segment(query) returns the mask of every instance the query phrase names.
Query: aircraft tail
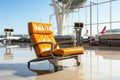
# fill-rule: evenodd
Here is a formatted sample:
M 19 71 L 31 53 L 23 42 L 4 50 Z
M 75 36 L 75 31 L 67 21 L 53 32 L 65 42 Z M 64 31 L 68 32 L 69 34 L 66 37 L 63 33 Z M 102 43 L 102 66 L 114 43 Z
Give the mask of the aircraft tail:
M 86 34 L 85 32 L 84 36 L 88 36 L 88 30 L 86 30 Z
M 106 31 L 106 27 L 105 25 L 101 33 L 103 35 L 104 35 Z
M 86 34 L 88 34 L 88 30 L 86 30 Z

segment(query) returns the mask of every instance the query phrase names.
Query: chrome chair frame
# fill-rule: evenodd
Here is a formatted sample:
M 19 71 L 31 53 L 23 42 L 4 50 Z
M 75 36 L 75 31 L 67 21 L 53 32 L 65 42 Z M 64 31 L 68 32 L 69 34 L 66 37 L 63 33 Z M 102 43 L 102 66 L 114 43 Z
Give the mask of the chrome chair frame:
M 34 62 L 47 60 L 54 66 L 54 70 L 55 72 L 59 70 L 58 67 L 58 61 L 61 60 L 72 58 L 75 58 L 77 62 L 77 66 L 81 65 L 80 64 L 80 62 L 78 60 L 78 55 L 81 55 L 79 54 L 72 55 L 64 56 L 58 56 L 54 55 L 53 49 L 53 45 L 55 45 L 51 42 L 41 42 L 34 44 L 33 44 L 29 46 L 36 48 L 34 47 L 40 44 L 50 44 L 51 46 L 50 54 L 51 56 L 44 57 L 36 56 L 38 57 L 29 61 L 27 67 L 28 65 L 28 69 L 30 69 L 30 66 L 31 62 Z

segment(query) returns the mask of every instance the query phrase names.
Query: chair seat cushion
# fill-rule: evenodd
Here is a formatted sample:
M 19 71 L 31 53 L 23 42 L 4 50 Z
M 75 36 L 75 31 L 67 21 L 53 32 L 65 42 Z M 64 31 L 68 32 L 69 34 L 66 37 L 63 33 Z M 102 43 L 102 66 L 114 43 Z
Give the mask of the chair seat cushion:
M 59 55 L 63 56 L 75 54 L 82 54 L 84 52 L 84 48 L 82 46 L 78 46 L 76 47 L 64 48 L 56 49 L 54 52 L 55 55 Z
M 54 52 L 55 55 L 62 56 L 70 55 L 77 54 L 83 54 L 84 50 L 85 49 L 81 46 L 79 46 L 75 47 L 65 48 L 56 49 Z M 41 56 L 45 57 L 46 56 L 50 56 L 50 50 L 42 52 Z

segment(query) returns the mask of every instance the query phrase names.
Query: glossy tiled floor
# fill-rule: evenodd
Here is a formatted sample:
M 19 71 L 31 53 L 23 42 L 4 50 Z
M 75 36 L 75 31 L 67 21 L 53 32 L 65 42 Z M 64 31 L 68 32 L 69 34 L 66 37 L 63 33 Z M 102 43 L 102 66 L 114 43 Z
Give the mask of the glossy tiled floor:
M 77 67 L 75 63 L 77 62 L 73 59 L 70 59 L 62 61 L 59 62 L 60 65 L 69 66 L 66 68 L 67 67 L 63 68 L 64 69 L 57 72 L 54 72 L 53 69 L 52 65 L 47 62 L 48 61 L 39 62 L 32 64 L 31 68 L 36 70 L 29 70 L 27 67 L 27 62 L 35 57 L 34 51 L 32 51 L 28 48 L 22 48 L 18 47 L 14 48 L 7 48 L 1 47 L 0 50 L 0 80 L 120 80 L 120 47 L 107 47 L 102 46 L 98 47 L 90 47 L 85 49 L 85 53 L 84 54 L 79 56 L 79 59 L 81 63 L 81 65 Z

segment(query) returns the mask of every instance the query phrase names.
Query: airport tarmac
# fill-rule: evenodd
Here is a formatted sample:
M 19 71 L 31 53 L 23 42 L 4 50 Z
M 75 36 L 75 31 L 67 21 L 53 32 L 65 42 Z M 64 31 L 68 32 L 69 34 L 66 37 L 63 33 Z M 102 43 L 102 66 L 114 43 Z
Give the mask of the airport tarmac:
M 18 47 L 10 48 L 0 47 L 0 80 L 120 80 L 120 47 L 99 46 L 98 46 L 93 46 L 89 47 L 85 47 L 85 51 L 83 55 L 79 55 L 79 61 L 81 62 L 80 66 L 76 66 L 76 62 L 74 59 L 70 59 L 64 60 L 59 62 L 59 65 L 67 66 L 69 67 L 63 67 L 62 70 L 60 70 L 54 73 L 53 66 L 46 61 L 34 63 L 31 65 L 32 70 L 29 70 L 27 67 L 27 62 L 32 59 L 35 58 L 34 50 L 30 50 L 30 48 L 28 47 Z

